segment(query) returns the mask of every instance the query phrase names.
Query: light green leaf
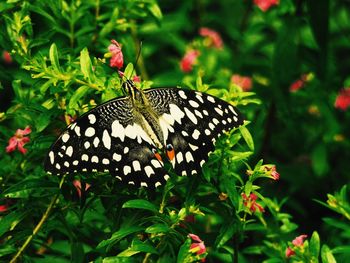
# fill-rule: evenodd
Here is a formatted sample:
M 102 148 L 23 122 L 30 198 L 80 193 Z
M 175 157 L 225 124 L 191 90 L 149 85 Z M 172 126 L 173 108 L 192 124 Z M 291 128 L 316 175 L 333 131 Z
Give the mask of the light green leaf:
M 72 110 L 80 108 L 79 104 L 78 106 L 78 101 L 84 96 L 85 96 L 90 89 L 88 86 L 82 86 L 78 88 L 71 97 L 68 104 L 68 113 L 73 114 Z
M 53 43 L 50 48 L 49 55 L 51 63 L 52 66 L 55 71 L 60 72 L 61 72 L 59 62 L 57 47 L 55 43 Z
M 332 252 L 327 245 L 323 245 L 321 249 L 321 255 L 322 263 L 336 263 L 336 261 L 332 253 Z
M 254 144 L 252 136 L 248 129 L 244 126 L 240 126 L 239 129 L 244 139 L 248 146 L 251 151 L 254 151 Z
M 167 225 L 160 223 L 159 224 L 155 224 L 147 228 L 146 228 L 145 232 L 148 233 L 152 234 L 157 233 L 167 233 L 169 231 L 169 227 Z
M 318 258 L 320 250 L 320 239 L 318 233 L 315 231 L 314 231 L 311 237 L 310 242 L 310 249 L 311 255 L 315 257 L 316 258 Z
M 88 48 L 84 48 L 81 52 L 80 55 L 80 64 L 81 70 L 85 78 L 89 80 L 90 84 L 92 82 L 95 82 L 95 77 L 92 69 L 92 65 L 88 50 L 86 49 Z

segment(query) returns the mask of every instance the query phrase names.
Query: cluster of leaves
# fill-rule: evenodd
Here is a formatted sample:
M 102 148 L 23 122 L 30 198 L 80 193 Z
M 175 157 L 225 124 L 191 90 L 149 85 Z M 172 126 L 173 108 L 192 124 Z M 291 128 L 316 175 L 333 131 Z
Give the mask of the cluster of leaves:
M 1 90 L 0 111 L 0 258 L 5 261 L 22 259 L 26 261 L 49 262 L 129 262 L 194 262 L 206 259 L 213 262 L 250 262 L 255 261 L 284 262 L 288 255 L 292 262 L 335 262 L 333 254 L 341 259 L 350 253 L 349 243 L 349 204 L 345 187 L 337 194 L 328 196 L 327 206 L 343 217 L 323 218 L 330 227 L 318 230 L 344 234 L 328 240 L 335 249 L 320 244 L 319 232 L 313 232 L 309 240 L 297 244 L 288 242 L 301 232 L 290 214 L 282 211 L 282 205 L 295 213 L 303 231 L 312 232 L 318 219 L 310 215 L 307 206 L 312 198 L 324 198 L 328 190 L 321 185 L 331 185 L 335 188 L 346 183 L 349 153 L 345 151 L 349 143 L 345 135 L 348 127 L 340 122 L 349 118 L 348 112 L 337 112 L 333 105 L 337 90 L 348 84 L 347 62 L 341 59 L 348 40 L 341 33 L 347 20 L 346 1 L 331 5 L 329 1 L 283 1 L 265 13 L 253 4 L 260 1 L 208 2 L 185 1 L 181 3 L 164 2 L 160 7 L 154 0 L 120 1 L 16 1 L 0 2 L 0 48 L 10 54 L 11 61 L 4 59 L 0 67 Z M 122 70 L 128 79 L 137 72 L 141 77 L 140 87 L 178 85 L 212 94 L 238 106 L 250 122 L 220 139 L 201 176 L 184 178 L 172 175 L 166 186 L 153 192 L 143 189 L 133 189 L 116 182 L 107 174 L 81 174 L 58 178 L 46 175 L 42 165 L 48 149 L 61 130 L 75 118 L 100 103 L 121 95 L 121 80 L 117 71 L 108 67 L 108 47 L 112 38 L 121 43 L 125 60 L 134 61 L 143 38 L 143 49 L 134 72 L 132 63 Z M 18 128 L 23 129 L 27 126 L 31 128 L 25 154 L 17 151 L 6 152 L 8 141 Z M 198 36 L 198 29 L 209 24 L 222 32 L 223 44 L 212 47 L 209 36 Z M 257 96 L 231 80 L 233 73 L 250 76 Z M 180 66 L 181 56 L 192 50 L 198 51 L 190 61 L 191 69 L 183 73 Z M 290 94 L 288 87 L 305 73 L 312 77 L 303 77 L 296 92 Z M 278 181 L 276 167 L 259 161 L 262 157 L 269 162 L 277 163 L 283 180 Z M 23 132 L 17 132 L 16 140 L 23 143 Z M 317 203 L 312 201 L 311 213 L 318 210 Z M 302 192 L 294 199 L 295 192 Z

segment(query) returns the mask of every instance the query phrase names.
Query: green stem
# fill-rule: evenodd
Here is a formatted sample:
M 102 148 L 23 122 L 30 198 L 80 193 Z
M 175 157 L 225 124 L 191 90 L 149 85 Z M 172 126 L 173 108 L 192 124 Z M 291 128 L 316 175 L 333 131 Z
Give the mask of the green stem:
M 47 220 L 49 215 L 55 204 L 60 194 L 60 192 L 53 197 L 48 207 L 43 215 L 41 219 L 34 229 L 32 234 L 28 237 L 21 247 L 17 252 L 13 258 L 11 259 L 10 263 L 15 263 L 22 254 L 27 247 L 43 225 L 46 220 Z M 59 188 L 60 190 L 65 179 L 65 175 L 63 175 L 61 180 L 59 184 Z

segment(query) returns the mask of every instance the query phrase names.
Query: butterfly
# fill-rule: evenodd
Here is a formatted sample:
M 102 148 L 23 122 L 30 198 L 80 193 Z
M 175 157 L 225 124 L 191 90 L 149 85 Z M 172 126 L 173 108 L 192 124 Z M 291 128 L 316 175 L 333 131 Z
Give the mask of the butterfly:
M 153 188 L 162 185 L 169 179 L 169 175 L 163 164 L 168 161 L 177 175 L 186 176 L 200 173 L 203 165 L 208 160 L 208 156 L 214 149 L 215 141 L 224 131 L 228 131 L 243 124 L 243 117 L 236 107 L 218 98 L 201 92 L 176 88 L 158 88 L 141 90 L 136 87 L 133 81 L 127 79 L 122 86 L 127 96 L 115 98 L 96 107 L 84 114 L 66 128 L 50 149 L 44 165 L 45 170 L 52 174 L 63 174 L 79 172 L 107 172 L 119 180 L 128 184 Z

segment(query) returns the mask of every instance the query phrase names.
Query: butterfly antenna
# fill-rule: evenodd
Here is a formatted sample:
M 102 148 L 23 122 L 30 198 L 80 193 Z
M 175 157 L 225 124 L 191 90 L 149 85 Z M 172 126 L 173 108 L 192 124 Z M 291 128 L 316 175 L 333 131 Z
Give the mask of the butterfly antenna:
M 135 70 L 135 68 L 138 62 L 141 55 L 142 47 L 142 41 L 140 41 L 138 53 L 134 64 L 133 70 L 131 76 L 132 76 Z

